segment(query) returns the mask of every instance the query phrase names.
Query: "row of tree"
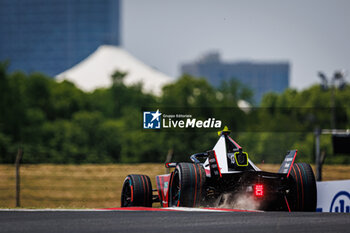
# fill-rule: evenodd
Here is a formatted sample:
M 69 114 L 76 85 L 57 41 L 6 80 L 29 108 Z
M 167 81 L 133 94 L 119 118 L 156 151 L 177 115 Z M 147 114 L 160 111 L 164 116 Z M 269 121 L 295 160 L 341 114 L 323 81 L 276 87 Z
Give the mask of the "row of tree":
M 329 127 L 330 91 L 326 92 L 315 86 L 303 91 L 288 89 L 283 94 L 269 93 L 264 96 L 259 108 L 239 108 L 237 104 L 238 100 L 252 101 L 253 92 L 234 79 L 224 83 L 219 87 L 213 87 L 204 79 L 184 75 L 175 82 L 164 87 L 162 96 L 142 93 L 142 84 L 125 86 L 123 80 L 127 74 L 118 71 L 113 74 L 111 87 L 98 89 L 90 93 L 84 92 L 68 81 L 59 82 L 38 72 L 28 75 L 20 72 L 8 73 L 6 63 L 0 63 L 0 163 L 13 163 L 18 147 L 22 147 L 24 151 L 23 163 L 97 163 L 164 162 L 168 149 L 173 149 L 175 161 L 187 161 L 190 154 L 211 149 L 217 139 L 216 130 L 208 129 L 144 130 L 142 126 L 142 110 L 160 110 L 164 113 L 173 113 L 190 114 L 197 118 L 206 119 L 212 116 L 220 120 L 233 131 L 232 135 L 256 162 L 281 162 L 287 149 L 298 148 L 301 153 L 300 159 L 312 163 L 314 147 L 313 131 L 316 126 Z M 337 117 L 337 124 L 342 127 L 349 127 L 350 105 L 350 88 L 346 87 L 344 91 L 336 93 Z M 322 137 L 323 148 L 328 154 L 332 154 L 330 137 Z M 349 156 L 329 157 L 328 162 L 349 163 Z

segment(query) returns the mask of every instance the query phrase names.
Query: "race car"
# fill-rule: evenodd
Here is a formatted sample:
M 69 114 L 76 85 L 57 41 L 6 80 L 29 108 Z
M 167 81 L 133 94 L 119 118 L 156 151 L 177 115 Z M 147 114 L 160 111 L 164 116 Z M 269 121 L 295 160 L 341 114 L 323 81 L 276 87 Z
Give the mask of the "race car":
M 317 194 L 315 178 L 311 166 L 305 163 L 295 163 L 297 150 L 288 151 L 278 173 L 262 171 L 248 158 L 248 154 L 243 151 L 242 147 L 229 136 L 230 131 L 226 128 L 219 133 L 219 138 L 213 149 L 205 152 L 190 155 L 192 162 L 166 163 L 167 168 L 175 168 L 170 174 L 156 176 L 157 189 L 153 190 L 150 178 L 145 175 L 128 175 L 124 180 L 121 197 L 121 207 L 130 207 L 135 206 L 152 207 L 152 203 L 159 201 L 162 207 L 212 207 L 249 209 L 269 211 L 316 211 Z M 153 192 L 158 193 L 153 196 Z

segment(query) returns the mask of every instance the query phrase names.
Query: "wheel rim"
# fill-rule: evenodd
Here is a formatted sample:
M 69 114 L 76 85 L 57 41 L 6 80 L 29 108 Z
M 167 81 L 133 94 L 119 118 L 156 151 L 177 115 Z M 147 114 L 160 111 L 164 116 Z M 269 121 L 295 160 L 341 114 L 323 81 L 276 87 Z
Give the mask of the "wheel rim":
M 121 202 L 121 206 L 124 207 L 131 206 L 132 203 L 131 198 L 131 188 L 130 181 L 128 180 L 126 180 L 123 187 L 122 191 Z

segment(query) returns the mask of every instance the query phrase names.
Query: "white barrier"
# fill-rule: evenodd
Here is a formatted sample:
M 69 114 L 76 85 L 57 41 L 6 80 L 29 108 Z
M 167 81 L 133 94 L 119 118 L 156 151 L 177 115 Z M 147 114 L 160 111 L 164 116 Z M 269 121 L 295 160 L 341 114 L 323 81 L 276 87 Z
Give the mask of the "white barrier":
M 350 213 L 350 180 L 340 180 L 338 181 L 333 181 L 317 182 L 317 212 L 343 212 Z

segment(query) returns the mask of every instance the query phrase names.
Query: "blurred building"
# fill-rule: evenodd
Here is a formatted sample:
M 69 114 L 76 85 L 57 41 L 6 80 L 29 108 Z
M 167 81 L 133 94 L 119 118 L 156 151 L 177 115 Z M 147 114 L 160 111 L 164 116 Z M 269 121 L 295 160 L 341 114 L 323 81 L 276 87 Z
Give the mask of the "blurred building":
M 254 94 L 254 100 L 259 103 L 264 93 L 272 91 L 275 92 L 283 92 L 289 85 L 289 71 L 290 67 L 288 62 L 234 62 L 225 62 L 221 61 L 219 53 L 214 52 L 205 55 L 197 61 L 181 65 L 181 72 L 184 74 L 189 74 L 198 77 L 205 77 L 213 85 L 217 87 L 224 81 L 234 78 L 238 80 L 253 90 Z
M 62 72 L 68 69 L 82 60 L 95 51 L 101 44 L 114 45 L 120 45 L 120 0 L 0 0 L 0 61 L 7 59 L 10 61 L 10 71 L 17 70 L 22 70 L 26 72 L 40 71 L 49 75 L 53 76 Z

